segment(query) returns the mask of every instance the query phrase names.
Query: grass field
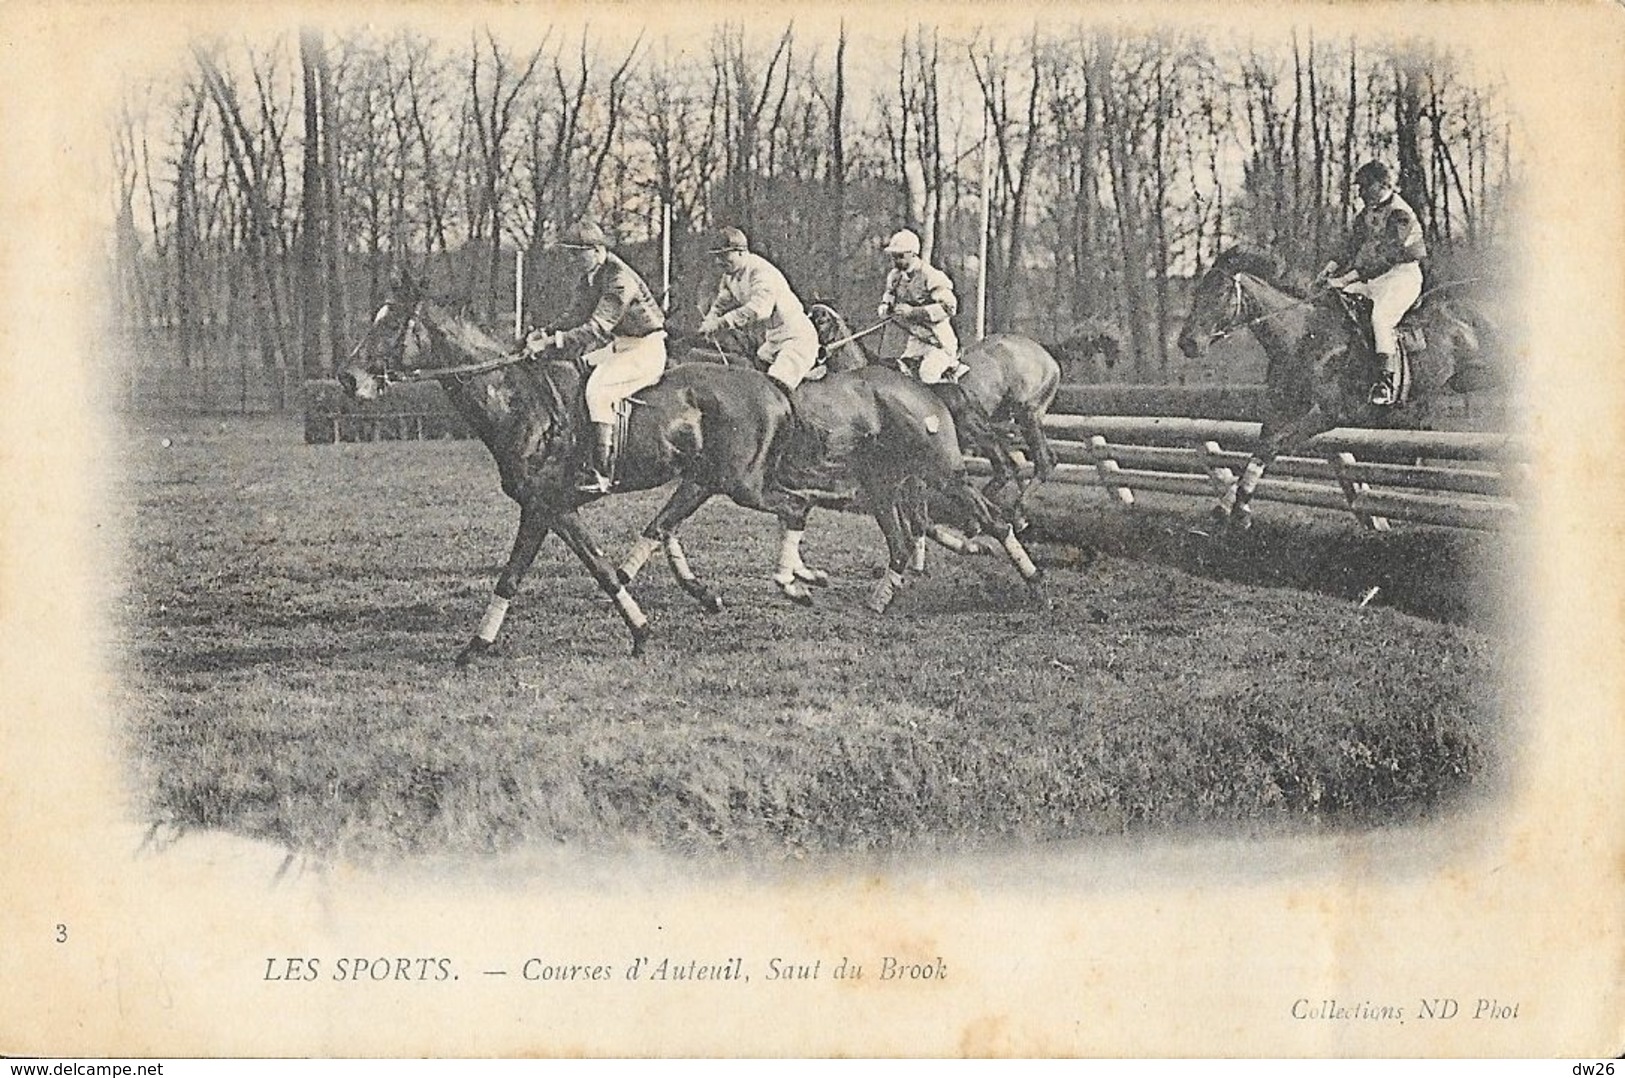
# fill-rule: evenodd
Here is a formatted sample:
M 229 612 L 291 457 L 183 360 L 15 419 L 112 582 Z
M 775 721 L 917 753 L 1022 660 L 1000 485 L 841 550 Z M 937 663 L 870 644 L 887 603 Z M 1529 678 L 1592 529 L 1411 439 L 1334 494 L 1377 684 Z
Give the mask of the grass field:
M 117 463 L 129 537 L 114 623 L 132 790 L 144 819 L 264 838 L 314 857 L 373 862 L 426 855 L 465 855 L 559 842 L 590 848 L 799 857 L 841 851 L 959 848 L 1183 828 L 1257 829 L 1388 826 L 1448 811 L 1469 791 L 1494 785 L 1507 696 L 1496 570 L 1506 559 L 1499 538 L 1419 528 L 1368 536 L 1352 522 L 1269 506 L 1243 546 L 1217 547 L 1185 532 L 1200 508 L 1171 501 L 1125 512 L 1080 491 L 1046 491 L 1035 501 L 1031 549 L 1049 573 L 1057 609 L 1032 609 L 1009 565 L 941 555 L 882 618 L 862 606 L 883 551 L 872 521 L 833 513 L 815 516 L 805 553 L 835 579 L 810 612 L 779 599 L 768 578 L 776 550 L 774 521 L 719 501 L 706 506 L 683 533 L 695 570 L 723 588 L 725 611 L 703 614 L 656 560 L 634 587 L 658 634 L 637 660 L 610 605 L 556 539 L 544 546 L 506 625 L 498 658 L 460 673 L 448 661 L 476 626 L 518 517 L 476 442 L 300 445 L 295 421 L 135 424 Z M 586 513 L 603 547 L 617 558 L 662 499 L 653 494 L 610 499 Z

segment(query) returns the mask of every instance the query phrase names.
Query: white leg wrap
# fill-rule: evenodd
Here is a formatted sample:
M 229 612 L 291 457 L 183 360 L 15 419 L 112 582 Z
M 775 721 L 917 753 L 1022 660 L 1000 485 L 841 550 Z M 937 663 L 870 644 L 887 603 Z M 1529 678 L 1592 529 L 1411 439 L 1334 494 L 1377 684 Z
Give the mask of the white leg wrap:
M 631 551 L 621 566 L 621 572 L 629 580 L 635 578 L 647 561 L 660 546 L 659 541 L 645 537 L 639 537 Z
M 509 608 L 509 600 L 493 594 L 477 632 L 478 638 L 489 644 L 494 642 L 501 628 Z
M 681 579 L 685 581 L 694 581 L 696 577 L 687 561 L 684 551 L 676 535 L 670 535 L 666 541 L 665 548 L 668 561 L 674 573 Z
M 925 569 L 927 554 L 926 550 L 927 538 L 923 535 L 916 538 L 914 551 L 911 566 L 915 572 L 923 573 Z
M 931 538 L 946 548 L 957 553 L 964 553 L 968 544 L 964 536 L 957 531 L 944 525 L 934 524 L 931 529 Z
M 1003 544 L 1012 561 L 1024 579 L 1030 579 L 1038 574 L 1038 570 L 1012 530 L 1004 537 Z
M 1265 464 L 1256 457 L 1251 457 L 1248 462 L 1239 483 L 1241 496 L 1250 497 L 1265 472 Z
M 647 618 L 629 592 L 624 587 L 617 589 L 614 597 L 624 619 L 631 625 L 640 628 L 647 625 Z
M 778 566 L 773 580 L 784 583 L 794 579 L 798 568 L 804 567 L 798 550 L 804 532 L 800 530 L 784 529 L 781 538 L 781 547 Z

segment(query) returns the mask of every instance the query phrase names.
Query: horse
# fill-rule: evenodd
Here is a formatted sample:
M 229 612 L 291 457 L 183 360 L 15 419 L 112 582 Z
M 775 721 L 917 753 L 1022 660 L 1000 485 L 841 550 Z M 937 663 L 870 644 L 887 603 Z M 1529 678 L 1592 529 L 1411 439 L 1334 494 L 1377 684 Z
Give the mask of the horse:
M 1420 324 L 1427 347 L 1409 351 L 1409 399 L 1392 406 L 1375 406 L 1368 401 L 1372 379 L 1368 331 L 1355 321 L 1339 296 L 1331 293 L 1303 294 L 1281 284 L 1282 263 L 1271 254 L 1236 246 L 1222 253 L 1198 282 L 1178 338 L 1179 349 L 1189 358 L 1200 358 L 1212 342 L 1242 329 L 1250 331 L 1268 356 L 1266 402 L 1259 442 L 1241 476 L 1226 490 L 1211 513 L 1217 526 L 1244 529 L 1251 525 L 1250 501 L 1259 481 L 1276 456 L 1300 450 L 1312 437 L 1339 426 L 1417 427 L 1426 421 L 1431 404 L 1447 393 L 1483 388 L 1498 380 L 1483 357 L 1478 333 L 1455 305 L 1435 295 L 1426 298 L 1401 325 Z
M 933 405 L 917 380 L 885 367 L 874 367 L 859 341 L 885 323 L 854 334 L 830 305 L 815 301 L 807 310 L 819 334 L 819 360 L 813 371 L 791 395 L 798 431 L 775 479 L 800 498 L 795 513 L 781 513 L 781 556 L 774 580 L 783 594 L 807 606 L 813 598 L 805 585 L 826 586 L 828 574 L 804 565 L 799 549 L 811 508 L 860 509 L 875 515 L 888 544 L 888 569 L 869 597 L 870 608 L 883 613 L 901 585 L 905 565 L 923 572 L 923 545 L 927 536 L 960 553 L 970 555 L 1007 553 L 1039 605 L 1051 604 L 1043 578 L 992 503 L 967 484 L 962 459 L 954 460 L 940 452 L 944 445 L 962 445 L 962 437 L 932 438 L 928 445 L 910 437 L 910 426 L 899 417 L 922 416 L 933 435 L 958 421 L 948 399 Z M 708 335 L 683 335 L 667 349 L 672 364 L 709 363 L 748 369 L 757 368 L 755 341 L 735 329 Z M 653 550 L 658 533 L 671 522 L 656 518 L 622 567 L 623 580 L 631 581 Z M 930 490 L 941 492 L 969 535 L 930 520 Z M 911 546 L 915 554 L 906 564 L 900 552 Z M 909 489 L 900 501 L 892 495 L 906 485 Z M 918 481 L 921 468 L 933 482 Z
M 721 610 L 720 596 L 694 576 L 675 529 L 715 493 L 725 494 L 743 507 L 775 514 L 784 532 L 777 582 L 787 594 L 809 574 L 794 544 L 816 497 L 786 493 L 773 475 L 783 456 L 794 447 L 802 472 L 809 470 L 807 442 L 791 447 L 796 431 L 789 398 L 776 383 L 751 369 L 697 363 L 669 370 L 659 383 L 638 393 L 616 461 L 616 492 L 651 489 L 676 480 L 678 485 L 623 567 L 611 566 L 578 517 L 579 508 L 601 495 L 576 491 L 574 479 L 585 444 L 582 410 L 583 369 L 573 362 L 526 359 L 426 298 L 417 283 L 403 272 L 338 376 L 344 391 L 358 399 L 373 399 L 396 381 L 435 380 L 496 461 L 503 491 L 521 506 L 519 528 L 479 629 L 456 657 L 463 666 L 491 649 L 520 585 L 548 532 L 556 532 L 613 602 L 631 635 L 633 655 L 641 655 L 651 634 L 647 618 L 628 589 L 637 566 L 661 546 L 680 585 L 709 611 Z M 868 409 L 816 435 L 863 443 L 863 451 L 845 461 L 886 536 L 894 566 L 919 514 L 904 511 L 924 487 L 947 488 L 980 524 L 998 530 L 985 504 L 977 506 L 955 449 L 949 463 L 935 443 L 956 438 L 950 413 L 928 394 L 913 394 L 904 382 L 845 388 L 850 401 Z M 1031 588 L 1041 594 L 1042 576 L 1011 533 L 1006 549 Z M 877 587 L 870 605 L 884 611 L 895 589 L 891 573 Z M 422 367 L 406 368 L 408 350 L 428 360 Z
M 1052 475 L 1057 461 L 1043 429 L 1043 420 L 1056 395 L 1061 381 L 1061 366 L 1046 348 L 1025 336 L 1000 333 L 973 343 L 964 349 L 958 359 L 970 369 L 956 382 L 933 383 L 931 389 L 950 407 L 960 431 L 963 451 L 984 456 L 993 467 L 993 477 L 981 492 L 997 504 L 1006 485 L 1015 484 L 1016 495 L 1003 506 L 1020 531 L 1021 512 L 1029 494 Z M 861 348 L 858 338 L 881 327 L 884 322 L 858 334 L 852 334 L 842 316 L 828 305 L 816 304 L 808 310 L 823 340 L 842 342 L 846 348 Z M 1011 450 L 1018 432 L 1034 468 L 1032 480 L 1020 482 L 1020 467 Z M 900 360 L 893 365 L 906 370 Z

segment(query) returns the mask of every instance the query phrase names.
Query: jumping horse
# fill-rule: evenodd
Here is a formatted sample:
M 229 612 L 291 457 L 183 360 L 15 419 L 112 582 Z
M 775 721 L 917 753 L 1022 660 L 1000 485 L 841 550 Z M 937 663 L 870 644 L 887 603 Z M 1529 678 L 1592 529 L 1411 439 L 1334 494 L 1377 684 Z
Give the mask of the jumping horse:
M 973 526 L 1000 534 L 1015 565 L 1036 596 L 1043 597 L 1043 576 L 965 477 L 950 413 L 935 397 L 893 372 L 868 369 L 846 373 L 811 409 L 812 424 L 798 427 L 783 389 L 755 369 L 695 363 L 670 369 L 658 384 L 638 393 L 618 455 L 615 491 L 646 490 L 677 480 L 676 488 L 623 567 L 611 566 L 579 518 L 578 510 L 601 495 L 578 492 L 573 485 L 585 445 L 581 370 L 572 361 L 525 361 L 475 326 L 429 300 L 410 276 L 402 274 L 338 377 L 343 388 L 356 399 L 372 399 L 396 381 L 434 380 L 495 458 L 503 491 L 520 505 L 520 521 L 511 551 L 478 630 L 456 657 L 461 666 L 490 649 L 539 547 L 555 531 L 614 603 L 631 635 L 633 654 L 641 654 L 650 635 L 648 620 L 627 587 L 639 564 L 661 546 L 680 585 L 709 611 L 721 609 L 720 597 L 693 573 L 677 537 L 677 527 L 714 494 L 724 494 L 741 506 L 777 515 L 785 536 L 775 581 L 792 599 L 812 572 L 801 565 L 796 543 L 812 506 L 836 498 L 860 498 L 881 526 L 890 554 L 887 574 L 876 586 L 869 605 L 881 611 L 890 603 L 920 520 L 921 492 L 941 492 L 964 509 Z M 822 488 L 791 493 L 779 485 L 778 470 L 791 462 L 800 481 L 817 481 Z
M 1225 491 L 1211 513 L 1218 525 L 1245 530 L 1251 523 L 1250 501 L 1263 474 L 1278 455 L 1295 453 L 1315 436 L 1336 427 L 1416 427 L 1425 422 L 1431 404 L 1447 393 L 1487 387 L 1499 377 L 1484 361 L 1479 335 L 1452 303 L 1437 296 L 1426 298 L 1402 323 L 1402 342 L 1411 326 L 1419 328 L 1425 346 L 1407 350 L 1408 387 L 1402 403 L 1386 406 L 1371 405 L 1372 363 L 1369 333 L 1334 293 L 1301 294 L 1281 284 L 1281 260 L 1267 253 L 1238 247 L 1224 251 L 1197 284 L 1177 342 L 1186 357 L 1199 358 L 1214 341 L 1242 330 L 1250 331 L 1268 356 L 1266 401 L 1259 443 L 1240 477 Z

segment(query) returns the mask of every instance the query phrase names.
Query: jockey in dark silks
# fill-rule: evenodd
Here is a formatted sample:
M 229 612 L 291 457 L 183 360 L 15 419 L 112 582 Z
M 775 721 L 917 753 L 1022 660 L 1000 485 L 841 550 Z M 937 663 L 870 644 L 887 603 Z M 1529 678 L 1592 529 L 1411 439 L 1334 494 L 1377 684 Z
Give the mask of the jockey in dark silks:
M 1427 254 L 1423 232 L 1415 211 L 1394 190 L 1388 169 L 1379 162 L 1366 162 L 1354 175 L 1362 203 L 1345 256 L 1328 263 L 1321 273 L 1328 284 L 1349 294 L 1365 296 L 1371 300 L 1371 330 L 1380 370 L 1370 395 L 1371 404 L 1388 407 L 1399 402 L 1400 360 L 1396 326 L 1420 297 L 1423 282 L 1421 262 Z

